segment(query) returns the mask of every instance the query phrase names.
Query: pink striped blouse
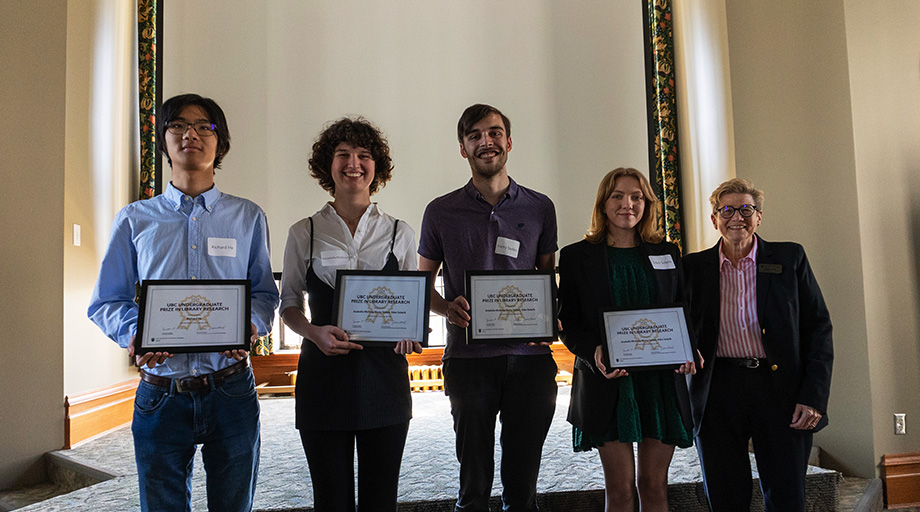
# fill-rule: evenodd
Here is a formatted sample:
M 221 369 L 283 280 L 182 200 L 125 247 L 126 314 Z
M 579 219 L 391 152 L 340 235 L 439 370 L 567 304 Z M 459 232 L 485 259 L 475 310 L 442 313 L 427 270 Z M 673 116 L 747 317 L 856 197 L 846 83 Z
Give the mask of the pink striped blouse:
M 718 357 L 755 357 L 762 358 L 766 357 L 763 347 L 757 311 L 756 277 L 757 271 L 756 261 L 757 241 L 755 236 L 754 246 L 748 255 L 739 260 L 739 267 L 736 269 L 720 249 L 720 331 L 716 355 Z

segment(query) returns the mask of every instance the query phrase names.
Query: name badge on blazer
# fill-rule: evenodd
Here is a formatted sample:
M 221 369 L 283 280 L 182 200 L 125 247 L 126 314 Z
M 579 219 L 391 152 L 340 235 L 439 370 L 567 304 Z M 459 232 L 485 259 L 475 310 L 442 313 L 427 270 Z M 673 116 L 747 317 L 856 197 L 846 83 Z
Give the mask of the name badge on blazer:
M 775 274 L 781 274 L 783 270 L 783 266 L 780 264 L 767 264 L 761 263 L 763 264 L 758 264 L 758 272 L 764 273 Z
M 650 261 L 654 269 L 659 270 L 664 270 L 675 269 L 676 267 L 671 255 L 666 254 L 664 255 L 649 255 Z

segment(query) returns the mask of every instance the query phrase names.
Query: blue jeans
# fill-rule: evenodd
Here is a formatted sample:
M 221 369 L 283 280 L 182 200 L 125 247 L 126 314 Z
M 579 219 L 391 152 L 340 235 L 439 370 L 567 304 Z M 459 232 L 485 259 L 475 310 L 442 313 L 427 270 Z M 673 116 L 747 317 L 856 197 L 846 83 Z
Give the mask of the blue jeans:
M 191 485 L 193 458 L 198 444 L 202 445 L 202 455 L 207 477 L 208 509 L 213 512 L 236 511 L 251 511 L 257 476 L 260 450 L 260 430 L 258 397 L 251 369 L 227 378 L 220 387 L 185 393 L 141 382 L 137 390 L 132 428 L 142 511 L 191 511 Z
M 541 355 L 514 355 L 480 358 L 448 358 L 443 365 L 446 393 L 450 400 L 456 438 L 456 448 L 460 469 L 460 487 L 455 512 L 488 511 L 494 472 L 495 421 L 497 415 L 502 423 L 500 442 L 502 453 L 500 474 L 503 486 L 502 494 L 503 510 L 509 512 L 536 512 L 536 487 L 544 442 L 554 415 L 557 386 L 555 379 L 557 367 L 551 354 Z

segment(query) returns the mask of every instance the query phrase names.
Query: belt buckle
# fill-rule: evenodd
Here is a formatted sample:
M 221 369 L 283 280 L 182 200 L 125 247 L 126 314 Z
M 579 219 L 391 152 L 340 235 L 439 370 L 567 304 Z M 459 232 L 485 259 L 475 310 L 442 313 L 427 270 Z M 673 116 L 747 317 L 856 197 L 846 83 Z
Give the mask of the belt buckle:
M 199 378 L 191 377 L 190 378 L 180 379 L 175 379 L 175 384 L 177 392 L 181 393 L 190 392 L 200 388 L 192 389 L 193 386 Z M 200 378 L 203 379 L 202 385 L 207 385 L 207 376 Z M 186 388 L 187 384 L 190 387 Z
M 744 367 L 748 368 L 749 369 L 755 369 L 759 367 L 760 365 L 760 361 L 758 358 L 748 357 L 749 358 L 744 358 Z

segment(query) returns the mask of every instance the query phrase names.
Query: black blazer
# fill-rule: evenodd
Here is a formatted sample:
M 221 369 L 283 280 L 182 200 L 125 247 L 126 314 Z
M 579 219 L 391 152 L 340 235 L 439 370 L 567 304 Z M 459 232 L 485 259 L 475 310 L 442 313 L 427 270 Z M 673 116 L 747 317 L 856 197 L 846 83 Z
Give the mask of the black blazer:
M 577 356 L 574 369 L 573 388 L 567 421 L 586 432 L 600 434 L 607 430 L 615 412 L 619 384 L 618 379 L 607 380 L 594 365 L 594 352 L 605 338 L 600 310 L 615 307 L 610 289 L 605 243 L 594 244 L 583 240 L 563 248 L 560 254 L 559 273 L 559 316 L 563 329 L 559 335 L 567 348 Z M 648 270 L 653 272 L 657 283 L 658 299 L 661 304 L 685 303 L 681 258 L 677 247 L 667 242 L 654 244 L 641 242 L 639 246 Z M 686 429 L 691 432 L 692 426 L 686 378 L 683 374 L 675 374 L 675 383 L 681 415 Z M 675 265 L 674 269 L 654 270 L 648 255 L 670 255 Z
M 822 418 L 814 431 L 819 430 L 828 424 L 827 409 L 833 360 L 832 329 L 829 313 L 802 246 L 791 242 L 768 242 L 757 236 L 757 308 L 764 349 L 770 365 L 774 388 L 789 410 L 790 421 L 796 403 L 812 407 L 822 413 Z M 696 333 L 700 350 L 706 366 L 690 379 L 690 388 L 693 418 L 698 431 L 705 409 L 713 369 L 717 363 L 715 356 L 720 328 L 720 288 L 719 243 L 710 249 L 685 256 L 684 265 L 690 308 L 691 329 Z

